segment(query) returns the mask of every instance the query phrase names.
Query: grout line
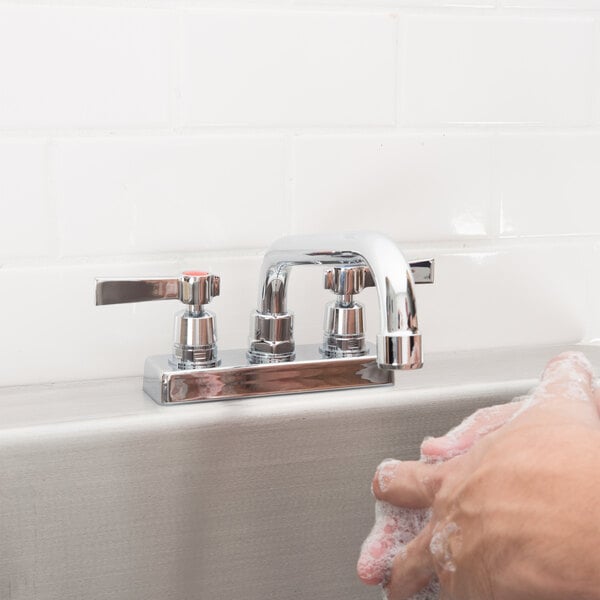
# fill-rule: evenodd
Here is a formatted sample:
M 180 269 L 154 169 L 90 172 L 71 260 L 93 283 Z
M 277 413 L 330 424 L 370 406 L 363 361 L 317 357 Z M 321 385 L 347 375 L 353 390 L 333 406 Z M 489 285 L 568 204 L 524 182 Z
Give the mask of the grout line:
M 58 158 L 57 149 L 57 143 L 55 139 L 48 139 L 45 150 L 45 171 L 44 175 L 47 198 L 50 226 L 52 228 L 51 239 L 52 250 L 50 254 L 57 259 L 60 258 L 61 243 L 60 222 L 60 206 L 57 179 L 57 162 Z
M 295 138 L 292 134 L 285 137 L 285 153 L 286 157 L 285 166 L 285 195 L 286 205 L 288 212 L 288 232 L 291 234 L 296 233 L 296 228 L 295 226 L 296 220 L 296 148 Z
M 390 136 L 420 134 L 461 134 L 472 135 L 493 133 L 543 135 L 596 135 L 600 134 L 600 123 L 591 125 L 586 124 L 573 126 L 536 124 L 484 123 L 441 123 L 428 125 L 370 126 L 355 126 L 351 125 L 335 127 L 319 126 L 287 126 L 265 127 L 213 126 L 158 129 L 154 130 L 134 129 L 100 129 L 94 130 L 54 129 L 24 130 L 10 129 L 0 130 L 0 141 L 6 141 L 26 139 L 46 139 L 50 137 L 66 139 L 109 139 L 113 140 L 153 138 L 159 139 L 180 138 L 217 138 L 278 137 L 283 134 L 304 135 L 325 135 L 342 137 L 358 135 L 385 135 Z
M 395 85 L 394 89 L 395 93 L 395 122 L 396 128 L 399 128 L 404 118 L 404 87 L 403 82 L 405 70 L 404 67 L 404 56 L 407 24 L 405 19 L 396 14 L 395 47 L 395 54 L 394 69 Z
M 172 112 L 172 124 L 175 131 L 181 130 L 183 123 L 183 101 L 182 92 L 183 70 L 183 16 L 181 10 L 176 11 L 174 30 L 172 34 L 175 38 L 172 45 L 172 51 L 173 55 L 171 61 L 173 84 L 173 89 L 171 94 Z
M 594 24 L 593 41 L 592 80 L 594 83 L 592 89 L 592 105 L 591 109 L 592 119 L 594 126 L 598 126 L 600 119 L 600 45 L 600 19 L 596 19 Z
M 63 268 L 91 267 L 95 266 L 114 265 L 124 266 L 145 263 L 166 263 L 189 262 L 201 260 L 206 261 L 258 259 L 265 253 L 266 247 L 256 248 L 223 249 L 194 252 L 166 252 L 158 254 L 139 254 L 68 257 L 63 256 L 56 259 L 45 257 L 16 259 L 12 258 L 0 262 L 0 276 L 3 270 L 15 269 Z M 600 244 L 600 234 L 527 237 L 501 237 L 497 239 L 482 237 L 475 239 L 447 240 L 411 241 L 403 243 L 397 242 L 400 248 L 405 252 L 426 252 L 444 254 L 472 254 L 495 252 L 516 249 Z
M 493 239 L 498 239 L 501 237 L 502 225 L 502 199 L 500 194 L 498 174 L 498 152 L 499 136 L 493 133 L 490 140 L 490 150 L 491 178 L 491 193 L 489 206 L 491 219 L 491 224 L 490 234 Z
M 199 11 L 238 12 L 284 12 L 355 14 L 389 14 L 390 10 L 396 13 L 427 16 L 432 14 L 447 15 L 497 17 L 500 12 L 504 16 L 543 18 L 562 17 L 591 17 L 600 15 L 600 7 L 570 7 L 566 2 L 564 7 L 507 6 L 499 0 L 493 0 L 479 5 L 454 3 L 423 6 L 400 0 L 396 1 L 390 0 L 360 1 L 326 0 L 320 1 L 268 0 L 256 1 L 250 6 L 242 0 L 68 0 L 0 0 L 0 7 L 16 7 L 86 8 L 93 7 L 115 9 L 182 9 Z

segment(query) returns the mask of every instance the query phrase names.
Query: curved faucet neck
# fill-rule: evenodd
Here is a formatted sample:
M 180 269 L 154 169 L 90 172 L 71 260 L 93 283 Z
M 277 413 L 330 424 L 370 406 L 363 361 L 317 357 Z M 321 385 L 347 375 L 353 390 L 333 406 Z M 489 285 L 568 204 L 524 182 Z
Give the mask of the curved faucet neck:
M 378 337 L 378 364 L 384 368 L 418 368 L 422 364 L 418 327 L 417 312 L 410 266 L 395 243 L 381 234 L 365 232 L 288 236 L 275 241 L 263 259 L 260 276 L 261 286 L 257 313 L 265 315 L 287 315 L 287 282 L 291 266 L 312 264 L 329 265 L 363 265 L 369 268 L 378 294 L 380 313 L 380 331 Z

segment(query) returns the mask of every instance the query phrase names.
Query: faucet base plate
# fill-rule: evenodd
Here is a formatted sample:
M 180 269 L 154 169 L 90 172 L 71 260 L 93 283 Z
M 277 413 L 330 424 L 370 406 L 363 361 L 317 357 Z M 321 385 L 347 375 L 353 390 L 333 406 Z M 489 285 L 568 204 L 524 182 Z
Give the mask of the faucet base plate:
M 144 391 L 159 404 L 173 404 L 223 400 L 272 395 L 278 395 L 390 385 L 394 382 L 394 371 L 380 369 L 377 365 L 374 348 L 369 344 L 366 356 L 340 358 L 324 358 L 316 345 L 297 345 L 295 361 L 267 364 L 249 364 L 245 350 L 220 351 L 221 363 L 218 367 L 181 370 L 174 370 L 167 355 L 149 357 L 146 361 L 144 375 Z

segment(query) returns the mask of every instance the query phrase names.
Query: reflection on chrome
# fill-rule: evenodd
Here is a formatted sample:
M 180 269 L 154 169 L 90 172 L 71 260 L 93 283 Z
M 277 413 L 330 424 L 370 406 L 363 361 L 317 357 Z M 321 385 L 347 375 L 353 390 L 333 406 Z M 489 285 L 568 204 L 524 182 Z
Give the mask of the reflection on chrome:
M 380 319 L 380 329 L 377 339 L 377 364 L 383 369 L 413 369 L 422 367 L 421 336 L 418 330 L 417 311 L 413 288 L 414 283 L 409 264 L 394 242 L 381 234 L 365 232 L 309 235 L 284 237 L 273 243 L 263 259 L 259 280 L 262 285 L 259 295 L 258 308 L 253 316 L 251 326 L 251 340 L 248 356 L 251 363 L 265 363 L 289 361 L 294 359 L 293 316 L 287 307 L 287 284 L 291 267 L 298 265 L 364 266 L 368 268 L 379 297 Z

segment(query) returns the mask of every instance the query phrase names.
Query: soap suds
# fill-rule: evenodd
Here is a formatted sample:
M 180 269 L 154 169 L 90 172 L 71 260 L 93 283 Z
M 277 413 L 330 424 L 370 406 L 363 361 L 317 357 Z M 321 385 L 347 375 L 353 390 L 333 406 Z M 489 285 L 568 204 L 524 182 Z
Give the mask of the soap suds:
M 384 493 L 388 490 L 391 483 L 396 476 L 401 465 L 401 461 L 394 459 L 390 459 L 388 458 L 381 462 L 377 469 L 377 480 L 380 491 Z
M 375 504 L 375 523 L 371 532 L 363 544 L 359 564 L 359 571 L 362 577 L 369 579 L 383 577 L 384 583 L 388 580 L 394 558 L 405 551 L 405 547 L 423 527 L 429 519 L 429 509 L 423 509 L 415 510 L 397 507 L 385 502 L 377 500 Z
M 422 444 L 421 460 L 430 463 L 440 463 L 464 454 L 476 443 L 482 438 L 499 429 L 517 413 L 522 412 L 522 407 L 510 404 L 504 404 L 480 409 L 463 420 L 460 424 L 449 431 L 440 438 L 426 437 Z
M 549 396 L 565 396 L 573 401 L 589 403 L 594 401 L 594 397 L 600 386 L 600 381 L 594 377 L 592 366 L 586 356 L 578 352 L 568 352 L 561 355 L 549 363 L 543 373 L 542 378 L 538 385 L 525 396 L 515 399 L 522 401 L 522 406 L 509 420 L 510 422 L 531 408 L 540 404 Z M 591 394 L 590 394 L 587 386 L 591 386 Z
M 459 549 L 462 543 L 462 541 L 460 529 L 456 523 L 450 522 L 444 524 L 438 523 L 435 527 L 431 540 L 429 549 L 437 564 L 440 569 L 452 572 L 456 571 L 452 546 Z
M 386 585 L 389 581 L 393 562 L 396 557 L 406 555 L 406 545 L 414 539 L 430 520 L 431 516 L 431 509 L 412 509 L 394 506 L 386 502 L 377 500 L 375 506 L 375 523 L 370 534 L 362 545 L 358 568 L 361 577 L 368 579 L 383 579 L 382 586 L 383 598 L 387 598 Z M 436 600 L 439 595 L 439 584 L 434 577 L 429 585 L 411 598 L 411 600 Z M 396 468 L 402 461 L 383 461 L 382 466 L 388 465 Z

